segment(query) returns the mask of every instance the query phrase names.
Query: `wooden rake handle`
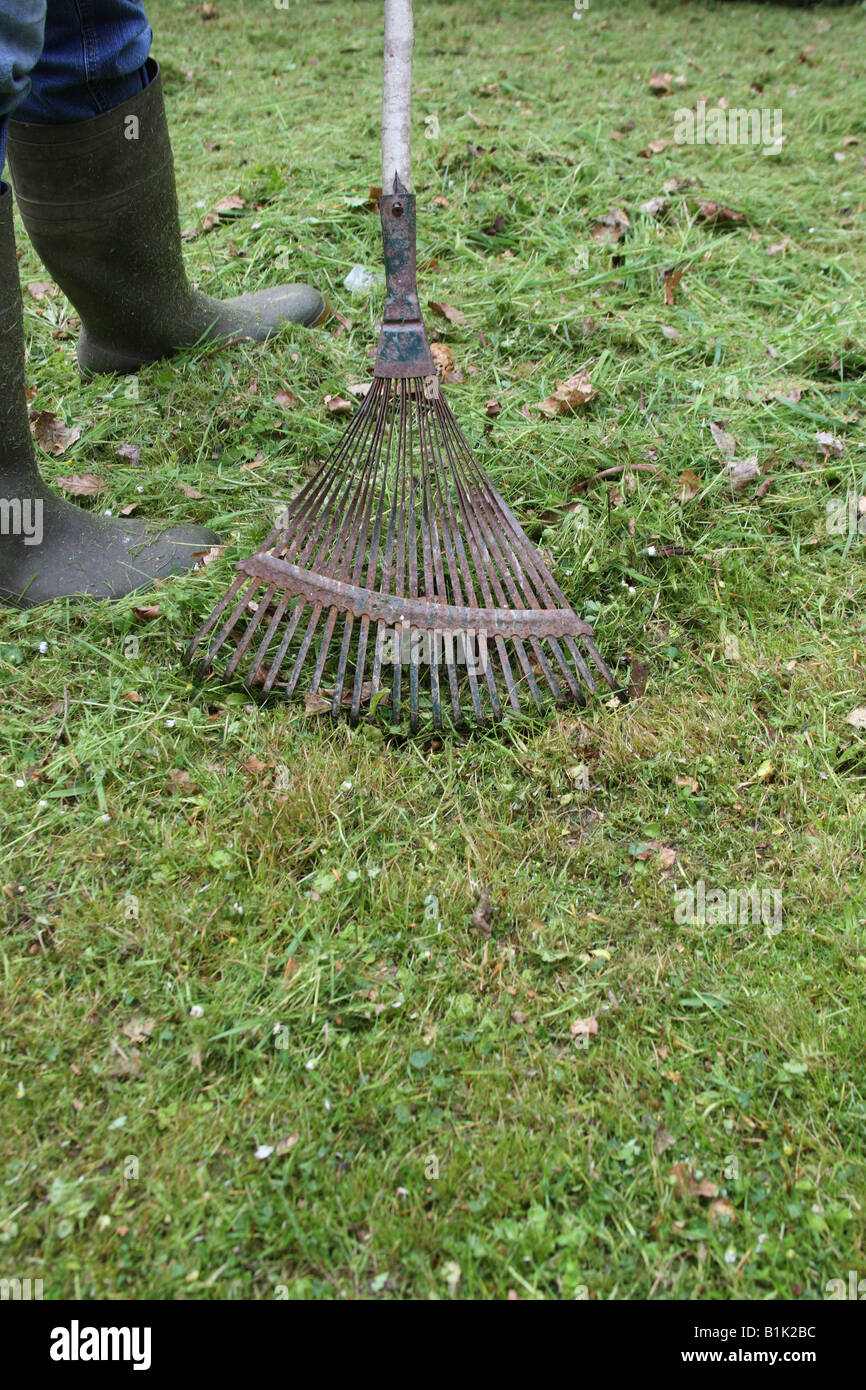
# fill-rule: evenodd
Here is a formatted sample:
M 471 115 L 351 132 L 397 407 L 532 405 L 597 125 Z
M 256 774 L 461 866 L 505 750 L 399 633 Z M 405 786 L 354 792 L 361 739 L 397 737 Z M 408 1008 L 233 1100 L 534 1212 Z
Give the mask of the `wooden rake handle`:
M 382 187 L 385 194 L 396 191 L 395 179 L 399 179 L 404 191 L 411 192 L 411 102 L 414 35 L 413 0 L 384 0 L 384 53 L 382 119 Z

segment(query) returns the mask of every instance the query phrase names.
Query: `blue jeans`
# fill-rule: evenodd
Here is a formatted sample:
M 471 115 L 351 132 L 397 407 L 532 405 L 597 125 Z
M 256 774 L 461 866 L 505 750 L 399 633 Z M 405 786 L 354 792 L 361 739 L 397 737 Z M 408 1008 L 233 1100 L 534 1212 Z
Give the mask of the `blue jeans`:
M 17 120 L 40 124 L 61 124 L 87 120 L 126 101 L 148 84 L 145 68 L 152 36 L 142 0 L 0 0 L 0 176 L 4 166 L 7 120 L 12 113 Z

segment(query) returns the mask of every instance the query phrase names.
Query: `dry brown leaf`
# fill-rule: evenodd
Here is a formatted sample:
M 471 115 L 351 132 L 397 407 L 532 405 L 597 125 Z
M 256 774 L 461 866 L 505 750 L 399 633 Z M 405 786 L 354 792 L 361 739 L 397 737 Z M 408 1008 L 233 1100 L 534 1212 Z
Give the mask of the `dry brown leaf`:
M 69 449 L 81 436 L 81 427 L 69 427 L 51 411 L 30 411 L 30 427 L 34 437 L 43 449 L 54 457 L 58 457 Z
M 267 770 L 268 765 L 256 757 L 252 756 L 243 762 L 242 766 L 253 775 L 259 776 Z
M 185 496 L 192 500 L 202 500 L 203 494 L 199 490 L 183 482 L 179 482 L 178 486 Z
M 673 89 L 672 87 L 673 75 L 669 72 L 653 74 L 649 82 L 650 90 L 656 95 L 666 95 L 671 93 Z
M 866 730 L 866 706 L 854 708 L 846 717 L 846 722 L 853 727 Z
M 488 890 L 485 886 L 482 890 L 477 904 L 471 915 L 470 924 L 472 928 L 481 932 L 488 939 L 492 933 L 492 924 L 495 914 L 495 908 L 492 904 Z
M 53 294 L 56 288 L 52 282 L 32 282 L 27 285 L 28 292 L 35 301 L 40 301 Z
M 663 196 L 657 196 L 640 205 L 640 211 L 646 215 L 653 218 L 660 218 L 666 215 L 669 208 L 669 204 L 667 198 Z
M 148 621 L 160 616 L 161 610 L 159 605 L 146 605 L 136 606 L 133 610 L 136 617 L 141 621 Z
M 733 492 L 738 492 L 743 490 L 760 476 L 760 469 L 757 462 L 757 455 L 753 455 L 741 460 L 730 459 L 723 470 L 730 480 Z
M 120 698 L 135 704 L 143 704 L 143 697 L 136 691 L 128 691 Z
M 328 411 L 335 414 L 347 414 L 351 413 L 354 407 L 352 402 L 345 398 L 331 395 L 326 395 L 324 403 Z
M 121 1032 L 132 1042 L 138 1044 L 146 1042 L 155 1027 L 156 1019 L 134 1015 L 121 1025 Z
M 185 769 L 171 769 L 169 773 L 168 790 L 173 793 L 189 794 L 196 790 L 196 785 L 190 774 Z
M 695 222 L 710 226 L 727 225 L 745 222 L 745 213 L 707 199 L 692 199 L 689 204 Z
M 116 452 L 117 456 L 134 465 L 138 464 L 140 460 L 141 450 L 141 446 L 132 444 L 122 443 L 117 447 Z
M 820 456 L 826 459 L 833 458 L 841 458 L 844 454 L 845 448 L 844 441 L 837 438 L 830 432 L 818 431 L 815 436 L 817 451 Z
M 465 313 L 453 306 L 436 301 L 428 300 L 429 308 L 455 326 L 464 326 L 468 321 Z
M 791 237 L 785 237 L 781 242 L 775 243 L 767 247 L 767 255 L 772 256 L 777 254 L 786 252 L 791 243 Z
M 238 195 L 232 194 L 224 197 L 214 205 L 214 210 L 218 213 L 240 210 L 245 206 L 245 200 Z
M 711 1202 L 710 1209 L 710 1221 L 714 1224 L 719 1221 L 728 1222 L 733 1222 L 738 1220 L 738 1216 L 736 1211 L 732 1204 L 723 1198 L 716 1198 Z
M 665 1127 L 660 1127 L 656 1132 L 653 1143 L 653 1150 L 656 1157 L 660 1156 L 675 1143 L 674 1137 Z
M 287 410 L 292 410 L 299 404 L 298 399 L 291 390 L 285 388 L 276 392 L 274 398 L 275 403 Z
M 717 1196 L 719 1189 L 717 1184 L 709 1179 L 698 1180 L 692 1167 L 688 1164 L 681 1162 L 673 1165 L 668 1176 L 673 1179 L 674 1190 L 676 1195 L 681 1198 L 704 1197 L 709 1199 Z
M 570 1026 L 570 1033 L 573 1038 L 580 1036 L 595 1036 L 598 1032 L 598 1022 L 596 1016 L 588 1016 L 590 1017 L 574 1020 Z
M 654 155 L 660 153 L 669 145 L 670 141 L 665 138 L 659 138 L 648 142 L 646 147 L 639 151 L 639 155 L 644 158 L 650 158 Z
M 684 272 L 681 267 L 662 271 L 664 286 L 664 301 L 666 305 L 673 306 L 675 302 L 675 290 L 681 281 Z
M 591 383 L 587 370 L 582 368 L 566 381 L 558 380 L 556 391 L 536 407 L 540 412 L 552 418 L 557 416 L 569 414 L 592 401 L 598 393 Z
M 499 401 L 495 397 L 490 399 L 486 406 L 486 414 L 488 418 L 497 418 L 502 412 L 502 407 Z
M 734 457 L 736 452 L 736 441 L 734 436 L 724 430 L 721 426 L 711 421 L 710 426 L 710 431 L 721 456 L 726 459 L 730 459 Z
M 436 368 L 437 374 L 442 379 L 454 369 L 454 356 L 448 345 L 440 342 L 434 342 L 429 345 Z
M 593 227 L 591 234 L 595 240 L 615 244 L 621 241 L 630 227 L 630 222 L 626 214 L 621 208 L 612 207 L 607 214 L 600 217 Z
M 74 496 L 94 496 L 105 489 L 105 483 L 97 475 L 89 473 L 75 474 L 65 477 L 59 477 L 54 480 L 56 487 Z

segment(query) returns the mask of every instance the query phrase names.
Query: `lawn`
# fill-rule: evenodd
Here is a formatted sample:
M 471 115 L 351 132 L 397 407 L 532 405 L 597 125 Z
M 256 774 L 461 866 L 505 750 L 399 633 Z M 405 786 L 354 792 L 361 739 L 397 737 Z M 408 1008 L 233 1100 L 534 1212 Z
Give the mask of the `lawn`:
M 332 721 L 305 704 L 260 704 L 218 675 L 199 685 L 181 665 L 182 649 L 293 487 L 322 461 L 346 424 L 324 402 L 368 378 L 382 298 L 343 288 L 352 265 L 379 266 L 378 220 L 368 198 L 379 177 L 380 5 L 371 0 L 217 3 L 153 0 L 154 53 L 163 65 L 190 275 L 216 294 L 309 277 L 326 290 L 339 316 L 318 332 L 288 331 L 275 344 L 193 351 L 129 380 L 83 383 L 74 370 L 74 329 L 63 296 L 25 290 L 46 277 L 19 227 L 33 405 L 82 430 L 62 456 L 39 455 L 46 477 L 95 472 L 105 491 L 81 504 L 213 524 L 226 551 L 193 575 L 114 605 L 65 605 L 0 616 L 0 902 L 2 906 L 2 1277 L 42 1279 L 45 1297 L 194 1299 L 359 1298 L 818 1299 L 830 1279 L 866 1276 L 864 1122 L 866 940 L 864 570 L 866 183 L 862 7 L 592 0 L 578 21 L 568 0 L 420 0 L 414 129 L 423 299 L 460 308 L 466 324 L 427 315 L 460 370 L 447 395 L 482 461 L 596 633 L 626 695 L 464 734 Z M 782 110 L 782 146 L 677 143 L 675 112 L 702 99 L 711 107 Z M 583 367 L 598 395 L 574 414 L 548 419 L 536 406 Z M 755 891 L 775 910 L 683 912 L 688 895 Z

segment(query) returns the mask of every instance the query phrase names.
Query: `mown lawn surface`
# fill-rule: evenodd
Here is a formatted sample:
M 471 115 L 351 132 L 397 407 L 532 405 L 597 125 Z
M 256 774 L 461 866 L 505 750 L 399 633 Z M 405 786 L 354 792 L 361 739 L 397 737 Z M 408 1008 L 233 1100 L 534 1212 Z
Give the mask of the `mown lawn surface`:
M 197 352 L 142 372 L 138 383 L 79 380 L 62 296 L 25 297 L 33 404 L 82 429 L 67 455 L 40 458 L 47 477 L 95 471 L 108 490 L 83 504 L 212 522 L 227 543 L 224 557 L 145 598 L 0 616 L 3 1149 L 0 1276 L 41 1278 L 49 1298 L 822 1298 L 828 1279 L 864 1274 L 865 731 L 847 720 L 866 705 L 863 546 L 856 501 L 866 493 L 863 290 L 866 186 L 862 7 L 593 2 L 577 22 L 567 0 L 419 3 L 415 127 L 423 297 L 464 310 L 465 327 L 429 315 L 465 378 L 446 389 L 485 466 L 554 567 L 632 696 L 462 737 L 332 723 L 302 706 L 255 706 L 232 685 L 190 683 L 180 652 L 293 486 L 323 459 L 345 424 L 323 404 L 368 374 L 380 296 L 352 297 L 342 286 L 351 265 L 379 266 L 378 221 L 366 203 L 378 176 L 379 3 L 226 3 L 206 21 L 198 4 L 154 0 L 150 8 L 174 134 L 183 227 L 191 232 L 229 194 L 245 203 L 186 246 L 192 276 L 217 293 L 312 277 L 346 320 L 266 346 Z M 782 150 L 674 143 L 674 111 L 697 101 L 783 111 Z M 782 921 L 677 921 L 674 891 L 698 886 L 781 894 Z M 534 407 L 584 365 L 599 395 L 576 415 L 548 420 Z M 711 423 L 761 475 L 733 492 Z M 614 208 L 629 219 L 621 241 L 592 231 Z M 46 277 L 21 234 L 23 284 Z M 744 215 L 707 221 L 698 199 Z M 656 96 L 649 79 L 666 72 L 672 92 Z

